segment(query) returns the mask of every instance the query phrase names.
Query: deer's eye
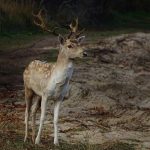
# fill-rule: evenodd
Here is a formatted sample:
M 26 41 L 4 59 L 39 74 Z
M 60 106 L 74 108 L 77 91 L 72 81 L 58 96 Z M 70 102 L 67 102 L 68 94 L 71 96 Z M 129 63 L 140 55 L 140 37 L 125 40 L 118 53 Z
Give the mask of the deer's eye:
M 68 48 L 73 48 L 73 46 L 72 45 L 68 45 Z

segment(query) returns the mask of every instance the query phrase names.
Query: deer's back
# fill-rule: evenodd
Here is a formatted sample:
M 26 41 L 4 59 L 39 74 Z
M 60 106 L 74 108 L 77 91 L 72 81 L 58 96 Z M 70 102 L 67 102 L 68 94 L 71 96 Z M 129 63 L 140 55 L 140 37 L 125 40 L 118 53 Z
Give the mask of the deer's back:
M 44 62 L 37 60 L 35 60 L 31 62 L 25 70 L 23 76 L 24 80 L 24 84 L 27 88 L 31 89 L 37 93 L 41 91 L 41 90 L 46 88 L 48 81 L 49 77 L 50 78 L 52 71 L 53 68 L 55 64 L 51 63 Z

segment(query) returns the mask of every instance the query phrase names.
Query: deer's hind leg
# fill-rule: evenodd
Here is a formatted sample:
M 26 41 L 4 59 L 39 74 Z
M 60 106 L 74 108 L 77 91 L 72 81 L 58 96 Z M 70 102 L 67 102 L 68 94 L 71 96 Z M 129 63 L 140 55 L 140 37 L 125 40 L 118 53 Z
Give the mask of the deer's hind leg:
M 30 112 L 32 103 L 32 100 L 34 92 L 30 89 L 26 87 L 25 88 L 25 100 L 26 104 L 25 117 L 25 133 L 24 142 L 26 142 L 28 135 L 29 121 Z
M 45 117 L 46 113 L 47 99 L 47 95 L 43 95 L 42 97 L 41 104 L 41 111 L 40 124 L 37 136 L 35 140 L 35 144 L 39 144 L 40 142 L 40 138 L 42 130 Z
M 41 97 L 37 95 L 35 95 L 33 99 L 34 102 L 33 103 L 31 111 L 32 123 L 32 138 L 33 144 L 35 141 L 36 127 L 36 114 L 38 110 L 40 107 L 41 101 Z

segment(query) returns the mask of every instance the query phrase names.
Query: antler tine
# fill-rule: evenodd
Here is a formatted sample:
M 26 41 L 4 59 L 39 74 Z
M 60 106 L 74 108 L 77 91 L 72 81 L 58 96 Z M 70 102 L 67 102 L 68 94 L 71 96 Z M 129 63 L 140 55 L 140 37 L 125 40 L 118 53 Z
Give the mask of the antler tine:
M 34 24 L 42 28 L 43 30 L 45 26 L 45 25 L 44 21 L 41 15 L 42 11 L 42 8 L 38 13 L 37 15 L 36 15 L 32 13 L 34 17 L 39 18 L 37 19 L 41 22 L 39 24 L 38 22 L 34 20 Z
M 84 29 L 80 30 L 82 31 L 78 31 L 78 21 L 79 23 L 78 18 L 76 18 L 75 23 L 74 25 L 73 22 L 69 25 L 71 31 L 68 36 L 68 38 L 69 40 L 74 33 L 75 38 L 77 38 L 86 30 Z
M 46 25 L 46 23 L 42 16 L 42 13 L 43 9 L 40 9 L 40 10 L 37 15 L 36 15 L 32 13 L 33 16 L 37 18 L 40 22 L 39 24 L 38 22 L 34 20 L 34 24 L 38 26 L 44 30 L 57 36 L 60 34 L 56 33 L 56 29 L 57 31 L 58 27 L 56 27 L 52 30 L 48 29 Z
M 76 18 L 74 27 L 73 24 L 73 22 L 69 25 L 71 29 L 72 32 L 75 33 L 77 32 L 78 28 L 78 18 Z
M 76 34 L 76 38 L 77 38 L 86 30 L 84 29 L 83 29 Z
M 68 40 L 72 35 L 72 34 L 77 32 L 78 28 L 78 18 L 77 17 L 75 21 L 75 25 L 74 26 L 73 21 L 69 26 L 71 31 L 70 32 L 68 36 Z

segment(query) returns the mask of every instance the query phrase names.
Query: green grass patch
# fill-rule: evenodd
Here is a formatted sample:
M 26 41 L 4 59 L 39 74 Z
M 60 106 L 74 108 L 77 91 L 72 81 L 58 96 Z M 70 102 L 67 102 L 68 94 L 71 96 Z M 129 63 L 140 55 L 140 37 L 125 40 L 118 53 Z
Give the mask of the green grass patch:
M 86 36 L 87 34 L 87 39 L 95 41 L 97 41 L 97 39 L 104 37 L 108 37 L 117 35 L 126 34 L 132 33 L 141 32 L 149 33 L 150 31 L 150 13 L 142 12 L 128 12 L 122 13 L 116 12 L 112 12 L 112 17 L 105 22 L 105 21 L 100 24 L 102 25 L 99 25 L 99 29 L 97 26 L 95 29 L 91 30 L 92 29 L 87 30 Z
M 45 36 L 45 34 L 38 32 L 39 33 L 29 32 L 24 32 L 20 33 L 10 33 L 6 34 L 8 33 L 2 34 L 0 36 L 0 51 L 8 50 L 17 49 L 30 46 L 31 45 L 35 43 L 35 42 L 39 40 L 44 36 Z
M 150 30 L 150 13 L 143 12 L 137 11 L 139 12 L 127 12 L 123 13 L 113 12 L 112 16 L 113 14 L 113 17 L 112 22 L 110 22 L 115 29 L 115 27 L 122 28 L 132 28 L 138 30 L 143 30 L 145 31 Z
M 31 46 L 39 41 L 44 37 L 48 35 L 50 35 L 49 34 L 41 32 L 32 32 L 26 31 L 28 32 L 14 33 L 9 33 L 1 34 L 0 37 L 0 52 L 9 50 L 9 52 L 14 49 L 25 48 Z M 103 30 L 87 30 L 85 33 L 86 37 L 86 41 L 89 42 L 95 42 L 99 40 L 101 38 L 107 37 L 124 34 L 128 33 L 143 32 L 141 31 L 145 32 L 144 30 L 140 30 L 135 28 L 126 28 L 124 29 Z M 46 60 L 49 60 L 51 56 L 49 55 L 50 56 L 45 56 L 47 57 Z M 55 58 L 53 61 L 56 60 Z M 54 55 L 56 54 L 51 54 Z

